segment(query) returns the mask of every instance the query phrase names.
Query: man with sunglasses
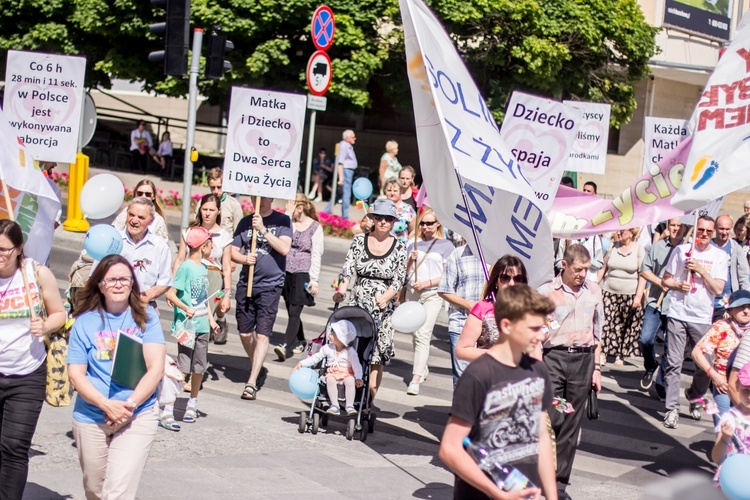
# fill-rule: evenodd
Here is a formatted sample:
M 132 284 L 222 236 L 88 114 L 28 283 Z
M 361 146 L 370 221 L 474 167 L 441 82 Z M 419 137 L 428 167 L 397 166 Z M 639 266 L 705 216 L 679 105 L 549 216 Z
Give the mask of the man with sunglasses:
M 665 377 L 666 393 L 666 414 L 663 425 L 668 428 L 676 428 L 678 424 L 680 403 L 680 377 L 687 340 L 694 346 L 711 327 L 714 298 L 723 292 L 727 276 L 728 256 L 724 251 L 710 244 L 715 231 L 715 223 L 713 217 L 701 216 L 697 221 L 694 246 L 687 244 L 679 245 L 672 254 L 666 267 L 662 281 L 662 287 L 671 291 L 671 299 L 667 313 L 667 331 Z M 686 396 L 690 401 L 691 395 L 688 389 Z

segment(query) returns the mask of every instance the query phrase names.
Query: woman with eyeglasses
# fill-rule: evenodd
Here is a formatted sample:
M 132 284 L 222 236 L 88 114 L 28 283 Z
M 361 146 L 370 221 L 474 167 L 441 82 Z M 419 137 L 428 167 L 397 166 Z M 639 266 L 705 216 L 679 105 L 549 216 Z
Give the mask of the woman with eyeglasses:
M 639 341 L 643 315 L 642 301 L 645 288 L 645 279 L 639 277 L 639 273 L 645 254 L 644 248 L 636 242 L 640 231 L 637 227 L 618 231 L 618 240 L 605 255 L 602 279 L 600 280 L 605 320 L 602 327 L 602 350 L 599 361 L 603 367 L 609 355 L 615 357 L 615 366 L 623 366 L 625 357 L 639 354 Z
M 196 217 L 186 228 L 181 237 L 177 255 L 173 263 L 172 276 L 176 276 L 177 271 L 188 255 L 185 239 L 190 228 L 200 226 L 206 229 L 211 233 L 214 246 L 209 259 L 204 262 L 208 269 L 208 275 L 209 285 L 208 296 L 214 296 L 219 290 L 223 290 L 224 294 L 218 301 L 212 301 L 211 311 L 214 315 L 220 330 L 211 333 L 211 338 L 217 344 L 221 345 L 226 343 L 228 326 L 225 314 L 231 307 L 232 274 L 231 269 L 231 243 L 234 236 L 221 226 L 221 198 L 210 192 L 201 199 Z
M 65 313 L 55 277 L 49 269 L 24 256 L 24 243 L 22 229 L 15 221 L 0 219 L 0 429 L 0 498 L 9 499 L 22 498 L 28 475 L 29 450 L 45 396 L 46 382 L 46 350 L 43 337 L 61 328 L 65 321 Z M 46 320 L 42 312 L 43 308 L 46 312 Z
M 378 327 L 377 337 L 371 363 L 370 391 L 373 400 L 377 392 L 382 379 L 383 367 L 393 356 L 393 343 L 394 331 L 391 319 L 392 314 L 395 309 L 397 295 L 404 285 L 407 259 L 405 244 L 390 234 L 397 219 L 396 205 L 390 200 L 378 199 L 373 203 L 372 210 L 368 215 L 374 222 L 373 229 L 369 233 L 356 235 L 347 253 L 337 290 L 333 296 L 333 301 L 339 303 L 344 300 L 351 280 L 356 279 L 352 285 L 352 297 L 348 304 L 358 306 L 368 311 Z
M 456 346 L 455 353 L 456 357 L 467 362 L 473 361 L 482 355 L 497 342 L 499 333 L 494 316 L 494 305 L 496 293 L 498 289 L 520 283 L 527 284 L 528 280 L 527 272 L 523 263 L 519 258 L 512 255 L 503 255 L 492 267 L 489 279 L 486 283 L 482 293 L 482 299 L 474 305 L 468 316 Z
M 83 475 L 83 485 L 87 498 L 135 498 L 141 476 L 157 431 L 156 389 L 162 378 L 166 353 L 164 335 L 156 312 L 142 303 L 138 285 L 129 262 L 121 255 L 109 255 L 102 259 L 85 285 L 83 297 L 75 314 L 76 319 L 71 332 L 68 354 L 69 377 L 78 394 L 73 411 L 73 434 Z M 142 353 L 147 371 L 133 389 L 112 381 L 110 377 L 117 340 L 121 333 L 136 337 L 142 342 Z
M 155 217 L 148 229 L 151 233 L 163 238 L 168 244 L 170 240 L 166 223 L 164 219 L 164 209 L 158 196 L 158 192 L 156 187 L 152 181 L 148 179 L 143 179 L 136 184 L 133 193 L 133 197 L 143 197 L 147 198 L 154 203 L 156 212 Z M 112 223 L 113 226 L 121 232 L 125 229 L 127 214 L 127 208 L 126 206 Z
M 410 243 L 406 253 L 409 257 L 407 268 L 407 276 L 408 282 L 406 300 L 419 302 L 425 307 L 427 318 L 423 326 L 413 333 L 414 359 L 411 381 L 408 386 L 407 395 L 418 395 L 421 383 L 426 379 L 428 372 L 428 362 L 432 333 L 434 326 L 443 304 L 443 299 L 438 295 L 437 290 L 447 260 L 454 250 L 453 244 L 443 238 L 443 229 L 431 208 L 425 207 L 417 222 L 418 240 L 415 247 L 414 243 Z

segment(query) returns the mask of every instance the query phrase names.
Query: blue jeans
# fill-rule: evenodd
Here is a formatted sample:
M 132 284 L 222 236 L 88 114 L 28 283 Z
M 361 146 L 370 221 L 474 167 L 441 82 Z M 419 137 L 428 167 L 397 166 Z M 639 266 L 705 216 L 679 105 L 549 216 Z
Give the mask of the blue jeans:
M 346 219 L 348 218 L 349 210 L 351 201 L 352 187 L 355 170 L 344 168 L 343 173 L 342 200 L 342 217 Z M 332 213 L 332 209 L 336 201 L 336 186 L 333 186 L 333 191 L 331 197 L 325 209 L 325 212 Z
M 452 331 L 449 331 L 450 344 L 451 350 L 451 357 L 453 377 L 453 382 L 454 390 L 456 385 L 459 378 L 468 365 L 468 361 L 460 360 L 456 357 L 455 352 L 456 345 L 461 333 L 460 331 L 456 332 Z
M 658 332 L 665 330 L 666 317 L 659 312 L 654 306 L 647 306 L 643 315 L 643 321 L 639 341 L 639 346 L 644 359 L 644 367 L 647 372 L 651 372 L 655 371 L 658 365 L 656 359 L 654 348 Z
M 728 394 L 724 394 L 718 393 L 716 389 L 712 385 L 712 391 L 714 399 L 718 409 L 718 414 L 712 415 L 715 428 L 720 420 L 722 415 L 728 411 L 732 405 Z

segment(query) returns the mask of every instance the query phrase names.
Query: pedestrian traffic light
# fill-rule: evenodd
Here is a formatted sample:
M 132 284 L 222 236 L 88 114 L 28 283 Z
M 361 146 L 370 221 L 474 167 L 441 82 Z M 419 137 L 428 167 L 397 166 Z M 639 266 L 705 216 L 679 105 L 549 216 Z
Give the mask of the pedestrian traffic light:
M 224 72 L 232 69 L 232 64 L 224 59 L 226 52 L 231 51 L 234 47 L 233 43 L 224 36 L 214 33 L 208 38 L 207 49 L 207 55 L 205 77 L 209 79 L 218 79 L 222 77 Z M 215 27 L 214 31 L 219 31 Z
M 188 63 L 189 29 L 190 17 L 190 0 L 151 0 L 152 5 L 166 10 L 166 22 L 155 23 L 150 25 L 150 33 L 160 36 L 165 36 L 164 51 L 151 52 L 148 57 L 149 61 L 164 65 L 164 75 L 181 76 L 187 75 Z

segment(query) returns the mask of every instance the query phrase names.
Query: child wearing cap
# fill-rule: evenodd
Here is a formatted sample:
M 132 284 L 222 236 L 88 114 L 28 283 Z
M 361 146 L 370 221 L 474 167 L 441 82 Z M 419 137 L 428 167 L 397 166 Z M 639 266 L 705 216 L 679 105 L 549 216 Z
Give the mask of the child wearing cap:
M 345 388 L 345 410 L 348 415 L 353 415 L 357 413 L 354 407 L 355 389 L 363 386 L 363 370 L 356 351 L 352 346 L 356 336 L 356 330 L 353 324 L 347 320 L 340 320 L 331 324 L 329 334 L 330 342 L 313 355 L 300 361 L 293 370 L 303 367 L 312 367 L 326 357 L 327 370 L 326 377 L 326 386 L 331 405 L 326 412 L 333 415 L 340 415 L 340 410 L 338 403 L 338 394 L 340 385 Z
M 207 267 L 201 261 L 209 257 L 213 248 L 211 234 L 205 227 L 195 226 L 187 231 L 184 238 L 189 251 L 188 258 L 181 264 L 176 273 L 171 288 L 167 293 L 167 298 L 174 306 L 174 316 L 171 331 L 176 331 L 187 319 L 191 319 L 195 330 L 195 342 L 193 348 L 178 344 L 178 365 L 181 372 L 191 374 L 190 382 L 191 386 L 190 395 L 183 421 L 191 423 L 197 419 L 197 398 L 207 365 L 208 336 L 210 329 L 217 329 L 218 325 L 210 312 L 208 301 L 208 291 L 209 287 Z M 174 421 L 172 405 L 166 405 L 160 419 L 160 425 L 170 430 L 176 430 Z
M 697 368 L 705 372 L 712 382 L 712 390 L 718 413 L 713 415 L 714 425 L 718 425 L 720 418 L 729 410 L 731 403 L 727 390 L 727 366 L 729 357 L 739 344 L 741 339 L 750 329 L 750 291 L 738 290 L 730 295 L 725 317 L 714 322 L 710 329 L 696 345 L 692 353 L 692 357 Z M 708 360 L 706 355 L 713 357 L 713 364 Z
M 750 455 L 750 362 L 738 372 L 737 386 L 739 403 L 724 414 L 716 428 L 718 435 L 712 451 L 711 457 L 714 462 L 720 464 L 729 456 L 736 453 L 740 453 Z M 713 479 L 718 480 L 720 467 Z

